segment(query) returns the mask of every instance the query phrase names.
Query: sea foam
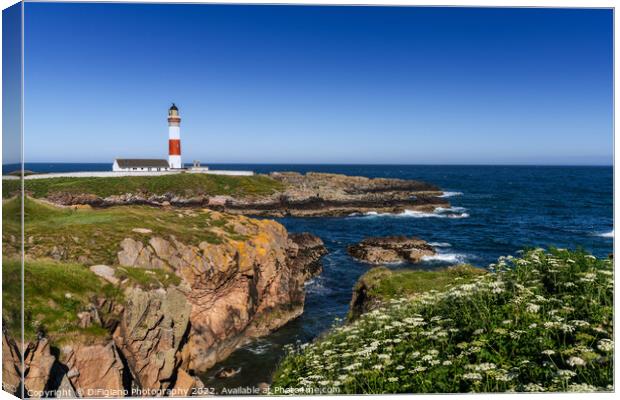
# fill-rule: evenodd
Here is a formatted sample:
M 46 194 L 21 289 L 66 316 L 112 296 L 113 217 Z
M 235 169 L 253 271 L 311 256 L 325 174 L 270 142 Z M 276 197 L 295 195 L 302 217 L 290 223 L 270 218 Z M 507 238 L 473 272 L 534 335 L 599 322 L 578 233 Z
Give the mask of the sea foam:
M 366 217 L 398 217 L 421 218 L 450 218 L 454 219 L 467 218 L 470 216 L 465 207 L 438 207 L 432 212 L 427 212 L 415 210 L 405 210 L 400 213 L 380 213 L 375 211 L 371 211 L 361 214 L 355 213 L 349 214 L 349 217 L 363 216 Z
M 451 244 L 446 242 L 430 242 L 428 243 L 430 246 L 437 247 L 451 247 Z
M 437 261 L 455 263 L 463 262 L 466 260 L 467 256 L 463 254 L 455 253 L 439 253 L 434 255 L 428 256 L 423 256 L 421 261 L 426 261 L 428 262 L 433 261 Z
M 597 236 L 608 238 L 613 238 L 614 236 L 614 230 L 612 229 L 611 231 L 603 233 L 598 234 Z
M 448 208 L 442 207 L 438 207 L 432 212 L 425 212 L 413 210 L 406 210 L 397 215 L 416 218 L 452 218 L 456 219 L 469 217 L 469 213 L 465 212 L 468 209 L 461 207 L 452 207 Z
M 445 198 L 457 196 L 460 196 L 464 194 L 461 192 L 456 192 L 446 191 L 448 192 L 443 192 L 443 194 L 438 197 Z

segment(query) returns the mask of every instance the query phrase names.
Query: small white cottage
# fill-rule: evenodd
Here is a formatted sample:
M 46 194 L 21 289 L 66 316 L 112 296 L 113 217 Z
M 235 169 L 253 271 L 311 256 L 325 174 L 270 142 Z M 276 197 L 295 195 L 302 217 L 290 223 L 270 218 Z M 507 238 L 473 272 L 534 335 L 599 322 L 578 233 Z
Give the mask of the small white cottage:
M 161 159 L 115 159 L 113 166 L 113 171 L 118 172 L 141 172 L 148 171 L 146 172 L 166 171 L 170 170 L 170 166 L 167 160 Z

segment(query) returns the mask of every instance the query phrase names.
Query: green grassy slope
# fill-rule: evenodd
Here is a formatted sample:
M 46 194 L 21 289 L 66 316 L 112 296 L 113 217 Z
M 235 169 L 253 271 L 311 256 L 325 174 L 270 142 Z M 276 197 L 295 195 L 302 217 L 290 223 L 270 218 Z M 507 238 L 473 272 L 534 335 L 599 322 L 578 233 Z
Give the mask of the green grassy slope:
M 115 263 L 120 242 L 125 238 L 131 238 L 142 241 L 148 240 L 150 236 L 131 231 L 135 228 L 151 229 L 153 236 L 168 237 L 172 235 L 187 244 L 197 244 L 203 241 L 216 244 L 228 239 L 245 239 L 240 235 L 235 233 L 234 224 L 239 222 L 226 215 L 206 210 L 167 210 L 144 206 L 124 206 L 101 209 L 58 207 L 46 204 L 34 199 L 25 198 L 24 216 L 25 222 L 25 251 L 30 257 L 37 258 L 49 256 L 49 251 L 55 247 L 63 250 L 65 255 L 63 259 L 76 261 L 82 256 L 94 263 Z M 15 254 L 19 247 L 19 241 L 13 241 L 11 237 L 19 237 L 19 219 L 5 220 L 3 232 L 3 251 L 5 256 Z M 3 213 L 7 215 L 12 214 L 20 206 L 17 199 L 3 201 Z
M 112 299 L 121 299 L 120 289 L 104 283 L 86 267 L 82 265 L 59 263 L 47 260 L 27 261 L 24 268 L 25 293 L 24 324 L 24 332 L 26 340 L 34 339 L 39 331 L 47 333 L 58 342 L 77 335 L 81 337 L 105 336 L 107 332 L 96 324 L 88 328 L 79 328 L 77 313 L 86 310 L 92 299 L 97 295 Z M 20 261 L 3 259 L 3 319 L 11 332 L 21 332 L 21 318 L 19 314 L 21 307 Z
M 360 281 L 365 287 L 369 296 L 381 301 L 387 301 L 393 298 L 404 297 L 409 297 L 419 293 L 427 292 L 433 290 L 441 290 L 452 284 L 459 283 L 465 283 L 478 276 L 487 272 L 485 270 L 468 265 L 458 265 L 458 266 L 436 270 L 394 270 L 384 267 L 373 268 L 363 275 Z
M 179 173 L 181 174 L 154 176 L 129 176 L 82 178 L 56 178 L 29 180 L 25 180 L 25 189 L 31 196 L 39 198 L 48 196 L 58 193 L 83 194 L 91 194 L 102 197 L 132 193 L 146 193 L 156 195 L 171 193 L 182 196 L 209 195 L 257 196 L 270 194 L 284 189 L 281 183 L 267 176 L 262 175 L 246 176 L 229 176 Z M 3 183 L 3 197 L 7 198 L 20 190 L 20 181 L 5 179 Z
M 271 390 L 275 393 L 287 388 L 306 389 L 337 388 L 342 393 L 399 393 L 541 391 L 613 391 L 613 261 L 600 260 L 588 254 L 563 250 L 546 251 L 538 249 L 526 253 L 519 259 L 505 258 L 492 267 L 498 272 L 480 275 L 467 283 L 456 282 L 439 291 L 432 290 L 414 298 L 394 296 L 383 308 L 365 314 L 353 323 L 337 327 L 316 342 L 293 349 L 277 368 Z

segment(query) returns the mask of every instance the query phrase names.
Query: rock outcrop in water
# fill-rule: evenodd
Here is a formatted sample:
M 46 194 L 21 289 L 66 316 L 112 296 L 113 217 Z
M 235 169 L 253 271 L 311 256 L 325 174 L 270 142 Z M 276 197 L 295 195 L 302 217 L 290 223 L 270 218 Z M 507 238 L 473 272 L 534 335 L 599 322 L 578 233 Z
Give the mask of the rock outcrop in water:
M 396 236 L 389 237 L 380 237 L 368 238 L 355 245 L 348 246 L 348 251 L 350 255 L 362 261 L 374 264 L 397 263 L 404 262 L 417 263 L 421 261 L 424 256 L 430 256 L 435 254 L 435 249 L 423 240 L 414 237 Z
M 439 207 L 449 207 L 449 203 L 441 196 L 443 192 L 437 186 L 424 182 L 412 180 L 380 178 L 371 178 L 338 174 L 310 172 L 304 175 L 294 172 L 274 172 L 268 176 L 279 183 L 282 189 L 267 195 L 235 196 L 204 193 L 191 195 L 186 197 L 173 193 L 154 194 L 146 190 L 102 197 L 91 193 L 55 192 L 47 195 L 46 199 L 56 204 L 65 205 L 89 205 L 99 207 L 119 205 L 144 204 L 156 206 L 205 207 L 234 214 L 277 217 L 288 216 L 314 217 L 319 216 L 344 216 L 356 213 L 378 212 L 385 213 L 400 213 L 406 210 L 412 210 L 430 212 Z

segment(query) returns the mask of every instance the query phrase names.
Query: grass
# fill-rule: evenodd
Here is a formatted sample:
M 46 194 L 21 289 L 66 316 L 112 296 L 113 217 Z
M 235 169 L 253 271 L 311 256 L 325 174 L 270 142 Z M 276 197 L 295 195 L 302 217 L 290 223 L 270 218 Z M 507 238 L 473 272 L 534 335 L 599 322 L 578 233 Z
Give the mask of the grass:
M 466 284 L 458 280 L 440 290 L 431 289 L 415 297 L 394 297 L 383 307 L 365 314 L 352 323 L 336 326 L 327 334 L 314 342 L 290 349 L 276 371 L 271 389 L 275 394 L 293 390 L 299 393 L 319 393 L 326 388 L 336 389 L 341 393 L 424 393 L 491 392 L 613 391 L 613 261 L 606 259 L 599 259 L 580 251 L 534 249 L 527 252 L 520 258 L 502 258 L 488 269 L 495 272 L 475 276 Z
M 121 281 L 128 280 L 131 286 L 139 286 L 148 289 L 166 288 L 170 286 L 175 286 L 181 284 L 181 278 L 169 271 L 165 271 L 157 269 L 149 269 L 129 267 L 117 267 L 115 273 L 115 277 L 119 278 Z
M 86 328 L 79 328 L 77 313 L 86 310 L 94 297 L 98 295 L 111 299 L 123 298 L 118 288 L 103 282 L 84 266 L 75 264 L 61 263 L 47 260 L 27 261 L 24 267 L 25 306 L 24 311 L 24 333 L 26 340 L 32 340 L 40 333 L 45 333 L 57 343 L 75 336 L 91 338 L 109 335 L 105 329 L 96 325 Z M 3 317 L 5 323 L 11 332 L 17 333 L 21 331 L 21 266 L 19 260 L 3 259 L 3 294 Z
M 145 242 L 152 236 L 167 238 L 171 236 L 189 245 L 196 245 L 204 241 L 213 244 L 219 244 L 226 240 L 242 240 L 246 237 L 235 233 L 236 218 L 206 210 L 167 210 L 144 206 L 124 206 L 101 209 L 57 207 L 26 197 L 24 203 L 25 237 L 25 252 L 33 258 L 50 257 L 55 247 L 60 259 L 83 263 L 93 263 L 114 264 L 117 259 L 117 253 L 120 249 L 119 244 L 125 237 Z M 20 223 L 18 218 L 7 218 L 5 222 L 3 232 L 3 250 L 5 255 L 16 254 L 19 248 L 19 240 L 12 240 L 12 236 L 19 238 Z M 15 198 L 3 202 L 3 215 L 14 215 L 19 212 L 19 200 Z M 144 234 L 133 232 L 133 228 L 144 228 L 152 230 L 152 234 Z
M 31 197 L 42 198 L 57 194 L 67 193 L 72 194 L 90 194 L 103 197 L 128 193 L 141 193 L 153 195 L 162 195 L 168 193 L 172 193 L 179 196 L 220 195 L 227 195 L 245 197 L 268 195 L 283 189 L 283 184 L 267 176 L 262 175 L 246 176 L 232 176 L 179 173 L 181 174 L 154 176 L 133 176 L 78 178 L 56 178 L 25 180 L 25 190 Z M 20 180 L 3 180 L 3 197 L 5 198 L 15 195 L 20 189 Z
M 360 283 L 363 283 L 369 296 L 380 301 L 387 301 L 393 298 L 400 297 L 407 297 L 433 290 L 440 290 L 457 281 L 466 282 L 477 276 L 486 273 L 485 270 L 468 265 L 460 265 L 431 271 L 415 270 L 391 270 L 385 267 L 378 267 L 370 270 L 362 276 Z

